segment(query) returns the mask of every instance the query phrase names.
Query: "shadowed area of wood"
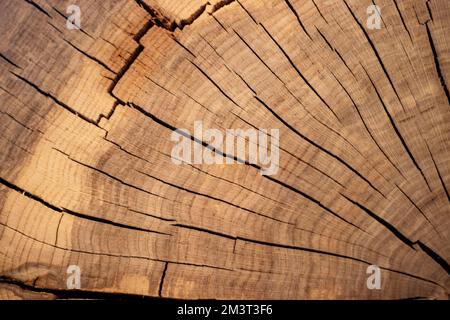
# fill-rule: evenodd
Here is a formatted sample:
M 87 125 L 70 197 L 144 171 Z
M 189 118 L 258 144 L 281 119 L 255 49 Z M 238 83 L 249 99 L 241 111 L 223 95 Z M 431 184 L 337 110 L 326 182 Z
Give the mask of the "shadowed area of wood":
M 138 297 L 222 299 L 359 299 L 448 298 L 450 290 L 450 160 L 449 156 L 450 106 L 450 2 L 446 0 L 211 0 L 111 0 L 99 1 L 16 0 L 0 2 L 0 146 L 0 299 L 28 299 Z M 171 160 L 173 129 L 193 129 L 194 121 L 201 121 L 204 129 L 278 129 L 280 161 L 275 175 L 261 175 L 259 166 L 247 162 L 231 164 L 176 164 Z M 73 3 L 81 8 L 81 30 L 67 29 L 67 7 Z M 381 29 L 366 28 L 367 8 L 375 3 L 381 10 Z M 374 264 L 381 268 L 381 289 L 370 290 L 367 285 L 367 267 Z M 81 287 L 74 290 L 67 289 L 67 268 L 73 264 L 81 269 Z M 192 144 L 223 159 L 234 157 L 225 150 L 209 146 L 210 142 L 192 138 Z

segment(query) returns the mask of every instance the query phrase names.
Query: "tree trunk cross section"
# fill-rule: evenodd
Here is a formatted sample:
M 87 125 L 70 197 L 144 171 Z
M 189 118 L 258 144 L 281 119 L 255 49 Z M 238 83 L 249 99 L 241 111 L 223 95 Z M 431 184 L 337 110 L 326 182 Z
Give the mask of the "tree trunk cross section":
M 450 291 L 450 102 L 450 2 L 446 0 L 141 0 L 76 1 L 38 0 L 0 1 L 0 146 L 0 299 L 33 299 L 126 297 L 210 299 L 388 299 L 410 298 L 447 299 Z M 243 138 L 257 150 L 270 146 L 277 154 L 276 170 L 264 175 L 263 164 L 251 160 L 252 152 L 234 153 L 224 146 L 230 132 L 267 132 L 266 140 Z M 192 152 L 200 152 L 202 161 L 173 161 L 176 128 Z M 215 132 L 224 141 L 215 145 L 208 135 Z M 194 133 L 201 123 L 202 135 Z M 215 159 L 218 163 L 205 163 L 205 159 Z

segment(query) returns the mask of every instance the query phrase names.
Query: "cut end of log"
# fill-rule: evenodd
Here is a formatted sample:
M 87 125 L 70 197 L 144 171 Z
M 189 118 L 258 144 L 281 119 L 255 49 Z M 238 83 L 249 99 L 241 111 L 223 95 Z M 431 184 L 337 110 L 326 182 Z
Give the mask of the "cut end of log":
M 450 294 L 450 36 L 450 2 L 446 0 L 116 0 L 95 1 L 15 0 L 0 2 L 0 120 L 2 127 L 0 161 L 0 299 L 91 299 L 126 298 L 229 299 L 448 299 Z

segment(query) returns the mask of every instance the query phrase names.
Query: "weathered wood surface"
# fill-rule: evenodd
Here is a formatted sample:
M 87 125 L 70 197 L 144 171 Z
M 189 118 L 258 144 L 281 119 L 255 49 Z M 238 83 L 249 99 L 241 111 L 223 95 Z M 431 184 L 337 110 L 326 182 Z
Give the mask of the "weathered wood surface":
M 66 8 L 73 2 L 52 0 L 0 1 L 0 145 L 0 298 L 16 299 L 127 296 L 190 298 L 310 299 L 447 298 L 450 291 L 449 265 L 450 259 L 450 160 L 449 156 L 450 2 L 446 0 L 374 0 L 381 9 L 382 29 L 369 30 L 366 26 L 368 0 L 238 0 L 234 1 L 174 0 L 76 0 L 81 10 L 81 30 L 66 29 Z M 191 128 L 197 119 L 207 128 L 279 128 L 280 168 L 276 175 L 264 176 L 252 165 L 176 165 L 170 160 L 173 128 Z M 81 267 L 81 288 L 72 292 L 66 286 L 68 265 Z M 381 267 L 381 290 L 369 290 L 366 285 L 368 265 Z

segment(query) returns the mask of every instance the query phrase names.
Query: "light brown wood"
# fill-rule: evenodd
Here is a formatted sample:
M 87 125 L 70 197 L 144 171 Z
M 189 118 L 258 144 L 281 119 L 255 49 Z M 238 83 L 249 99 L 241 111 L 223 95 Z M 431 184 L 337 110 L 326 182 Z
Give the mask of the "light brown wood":
M 348 299 L 448 298 L 450 287 L 450 201 L 449 115 L 450 51 L 450 3 L 446 0 L 222 0 L 144 0 L 76 1 L 81 10 L 81 30 L 69 30 L 66 26 L 68 1 L 44 0 L 17 0 L 0 2 L 0 120 L 3 129 L 0 138 L 0 299 L 105 298 L 111 295 L 206 299 Z M 171 135 L 175 128 L 193 129 L 194 121 L 202 121 L 204 129 L 279 129 L 280 168 L 275 175 L 261 175 L 258 167 L 250 164 L 175 164 L 170 157 L 174 146 Z M 381 10 L 381 29 L 371 29 L 366 26 L 367 8 L 375 3 Z M 67 287 L 67 268 L 73 264 L 81 269 L 81 287 L 74 290 Z M 381 267 L 381 289 L 372 290 L 367 287 L 369 265 Z M 207 141 L 192 142 L 206 151 Z M 226 158 L 225 149 L 213 151 Z

